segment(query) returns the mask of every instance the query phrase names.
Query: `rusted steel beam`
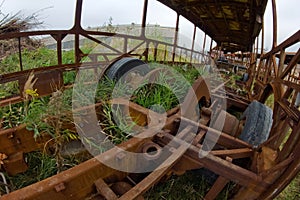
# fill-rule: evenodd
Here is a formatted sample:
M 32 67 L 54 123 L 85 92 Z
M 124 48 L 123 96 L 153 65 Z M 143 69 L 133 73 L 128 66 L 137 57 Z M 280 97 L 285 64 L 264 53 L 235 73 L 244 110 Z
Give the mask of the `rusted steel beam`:
M 210 103 L 208 103 L 211 97 L 210 96 L 209 85 L 208 81 L 206 81 L 201 77 L 199 77 L 193 84 L 192 88 L 189 90 L 183 102 L 181 107 L 184 108 L 182 115 L 183 116 L 190 119 L 194 119 L 198 117 L 196 111 L 196 106 L 198 106 L 198 102 L 201 100 L 204 100 L 205 105 L 203 106 L 206 106 Z
M 224 188 L 230 180 L 227 179 L 221 176 L 219 176 L 213 185 L 210 189 L 209 192 L 205 195 L 204 199 L 207 200 L 212 200 L 216 198 L 217 196 Z M 226 160 L 229 160 L 227 161 L 232 162 L 232 159 L 229 157 L 227 157 Z
M 298 148 L 297 147 L 296 145 L 299 143 L 300 139 L 300 124 L 298 120 L 298 123 L 292 127 L 292 131 L 286 142 L 283 147 L 283 148 L 279 153 L 277 160 L 279 162 L 280 162 L 286 159 L 291 155 L 293 155 L 294 149 Z
M 143 14 L 142 17 L 142 29 L 141 36 L 144 37 L 145 37 L 146 25 L 147 18 L 148 4 L 148 0 L 144 0 Z
M 248 170 L 234 164 L 219 157 L 215 156 L 210 153 L 209 153 L 205 156 L 200 158 L 199 156 L 200 148 L 197 147 L 193 145 L 191 145 L 186 152 L 185 156 L 186 155 L 201 165 L 217 174 L 218 174 L 226 178 L 234 181 L 239 184 L 244 186 L 248 186 L 250 182 L 254 181 L 252 182 L 258 183 L 262 181 L 262 177 Z M 163 134 L 156 138 L 157 142 L 163 144 L 168 144 L 172 139 L 172 141 L 177 140 L 171 134 L 165 133 L 160 133 Z
M 74 25 L 72 29 L 77 31 L 78 30 L 82 29 L 81 28 L 81 24 L 82 8 L 83 0 L 76 0 L 76 5 L 75 14 Z
M 112 190 L 105 182 L 102 178 L 97 179 L 95 182 L 94 181 L 97 191 L 107 200 L 117 200 L 118 198 L 117 196 Z
M 202 52 L 204 54 L 206 44 L 206 40 L 207 34 L 205 33 L 203 41 L 203 46 L 202 49 L 203 47 Z
M 0 40 L 4 40 L 16 38 L 20 38 L 32 36 L 41 35 L 41 36 L 43 35 L 60 34 L 73 34 L 77 33 L 73 30 L 39 30 L 41 31 L 36 31 L 18 32 L 14 32 L 7 34 L 0 34 Z
M 180 16 L 177 12 L 176 24 L 174 36 L 174 40 L 172 54 L 172 62 L 175 62 L 176 51 L 178 40 L 179 23 Z
M 291 72 L 293 68 L 296 68 L 297 64 L 300 60 L 300 48 L 299 48 L 295 56 L 294 55 L 292 59 L 286 68 L 285 69 L 280 76 L 281 79 L 284 79 L 288 74 L 289 73 Z
M 293 151 L 290 155 L 291 155 L 292 163 L 282 169 L 281 171 L 284 171 L 284 173 L 265 191 L 261 194 L 259 198 L 262 199 L 272 199 L 276 197 L 289 183 L 293 180 L 300 171 L 300 157 L 299 153 L 300 149 L 300 140 L 298 140 Z M 291 160 L 287 161 L 290 162 L 290 161 Z
M 252 157 L 253 155 L 253 149 L 247 148 L 242 148 L 240 149 L 223 150 L 212 150 L 211 153 L 213 155 L 221 157 L 229 157 L 233 159 L 243 158 Z
M 8 158 L 2 161 L 3 163 L 3 167 L 5 171 L 8 175 L 13 176 L 20 173 L 27 171 L 28 167 L 28 166 L 25 160 L 24 153 L 20 151 L 14 154 L 9 155 Z
M 219 131 L 198 123 L 186 118 L 182 117 L 180 118 L 179 114 L 178 117 L 178 118 L 182 120 L 183 123 L 191 124 L 192 125 L 200 128 L 207 132 L 208 130 L 210 135 L 208 139 L 212 141 L 218 141 L 218 143 L 229 148 L 251 148 L 253 147 L 249 144 L 239 139 Z
M 264 21 L 264 17 L 262 20 L 262 25 L 261 40 L 261 54 L 260 52 L 261 56 L 264 54 L 264 34 L 265 36 L 264 32 L 265 34 L 264 27 L 264 23 L 265 25 Z
M 271 55 L 278 53 L 278 52 L 282 50 L 280 49 L 285 49 L 289 47 L 294 45 L 295 44 L 300 41 L 300 30 L 298 30 L 298 31 L 287 39 L 267 53 L 262 56 L 261 59 L 265 59 L 269 57 Z
M 21 42 L 21 38 L 19 36 L 18 39 L 18 46 L 19 60 L 20 70 L 23 71 L 22 56 Z
M 124 179 L 127 175 L 127 173 L 121 172 L 115 169 L 113 169 L 104 164 L 98 161 L 105 158 L 109 163 L 108 159 L 113 163 L 121 148 L 125 151 L 132 152 L 137 152 L 141 144 L 149 140 L 150 139 L 145 136 L 149 136 L 150 131 L 140 133 L 142 137 L 137 137 L 133 138 L 128 141 L 121 144 L 117 147 L 111 149 L 100 155 L 101 159 L 96 157 L 87 161 L 68 170 L 62 172 L 49 178 L 26 187 L 19 190 L 14 191 L 7 195 L 2 196 L 1 200 L 15 199 L 32 200 L 32 199 L 39 200 L 48 200 L 50 196 L 51 198 L 59 200 L 72 199 L 83 199 L 87 197 L 94 192 L 94 182 L 100 178 L 104 180 L 108 179 L 111 181 L 118 181 Z M 65 187 L 60 187 L 62 185 Z
M 160 180 L 163 176 L 169 172 L 172 167 L 176 164 L 185 152 L 187 150 L 187 146 L 183 144 L 176 148 L 170 146 L 169 149 L 172 153 L 160 166 L 144 179 L 130 190 L 119 198 L 121 200 L 135 199 L 136 198 L 147 191 L 147 190 Z M 181 137 L 183 137 L 191 131 L 192 127 L 188 126 L 181 132 L 177 135 L 181 135 Z M 190 140 L 192 139 L 191 137 Z
M 50 139 L 50 137 L 46 136 L 42 136 L 35 139 L 33 131 L 28 131 L 25 124 L 24 124 L 14 128 L 8 129 L 0 131 L 0 153 L 4 153 L 8 156 L 19 152 L 23 152 L 26 153 L 40 149 L 42 150 L 44 147 L 44 143 Z
M 222 191 L 229 181 L 229 180 L 221 176 L 220 175 L 212 187 L 209 191 L 205 196 L 204 199 L 207 200 L 214 200 L 221 191 Z
M 272 48 L 275 48 L 277 45 L 277 14 L 276 5 L 276 1 L 274 0 L 272 0 L 272 7 L 273 23 L 273 39 Z
M 190 61 L 192 64 L 192 60 L 194 51 L 195 42 L 196 34 L 196 27 L 194 24 L 194 28 L 192 40 L 192 45 L 191 50 Z

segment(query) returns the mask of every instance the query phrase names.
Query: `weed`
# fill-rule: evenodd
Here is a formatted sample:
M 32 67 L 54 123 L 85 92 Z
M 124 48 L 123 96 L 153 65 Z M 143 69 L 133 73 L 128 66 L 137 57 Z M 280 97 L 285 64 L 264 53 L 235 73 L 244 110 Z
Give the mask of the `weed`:
M 7 176 L 7 178 L 9 182 L 12 189 L 12 190 L 16 190 L 24 187 L 36 182 L 40 181 L 57 173 L 56 162 L 54 158 L 40 152 L 32 152 L 25 155 L 26 160 L 29 165 L 29 169 L 25 172 L 14 176 Z
M 1 122 L 0 128 L 2 129 L 6 129 L 15 127 L 21 124 L 22 124 L 24 117 L 24 110 L 23 103 L 20 103 L 16 104 L 10 105 L 3 107 L 0 111 L 0 118 L 2 119 Z
M 288 186 L 274 199 L 277 200 L 296 200 L 300 199 L 300 189 L 299 191 L 300 185 L 300 173 L 298 173 L 298 174 Z
M 144 196 L 146 200 L 159 200 L 163 199 L 172 200 L 183 200 L 181 199 L 197 200 L 204 199 L 205 194 L 207 193 L 210 187 L 209 183 L 207 183 L 204 177 L 196 171 L 187 171 L 184 175 L 180 176 L 173 176 L 165 182 L 161 182 L 151 188 Z M 219 200 L 224 200 L 229 199 L 230 191 L 235 184 L 229 183 L 218 196 L 216 199 Z

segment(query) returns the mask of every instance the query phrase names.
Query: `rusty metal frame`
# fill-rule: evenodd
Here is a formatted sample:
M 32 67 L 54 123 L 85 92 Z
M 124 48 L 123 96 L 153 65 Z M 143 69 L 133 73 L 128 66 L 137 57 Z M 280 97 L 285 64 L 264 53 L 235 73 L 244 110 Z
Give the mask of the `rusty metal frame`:
M 188 170 L 206 168 L 220 175 L 206 195 L 205 199 L 214 199 L 229 180 L 236 182 L 241 188 L 234 199 L 272 199 L 285 187 L 300 170 L 300 122 L 300 111 L 294 104 L 297 95 L 300 91 L 300 79 L 296 72 L 297 65 L 300 61 L 300 48 L 293 56 L 288 65 L 285 65 L 286 54 L 285 49 L 300 43 L 300 30 L 277 46 L 276 4 L 273 0 L 273 16 L 274 20 L 273 47 L 271 51 L 265 54 L 261 52 L 260 61 L 256 69 L 256 60 L 252 58 L 249 69 L 251 77 L 247 85 L 249 92 L 252 85 L 254 86 L 254 93 L 249 93 L 250 100 L 235 94 L 229 90 L 225 93 L 216 87 L 212 94 L 202 93 L 203 86 L 198 81 L 192 89 L 200 97 L 212 95 L 216 98 L 226 98 L 229 105 L 245 110 L 250 101 L 256 99 L 264 103 L 270 94 L 274 94 L 274 115 L 270 138 L 258 148 L 254 148 L 249 144 L 225 133 L 221 132 L 217 142 L 224 149 L 211 151 L 205 158 L 199 158 L 198 153 L 202 145 L 203 139 L 209 130 L 212 138 L 219 133 L 203 124 L 196 123 L 183 113 L 178 113 L 178 107 L 168 111 L 168 117 L 164 132 L 142 132 L 143 138 L 133 138 L 118 147 L 137 152 L 141 151 L 141 147 L 149 145 L 167 146 L 170 140 L 178 141 L 175 146 L 168 146 L 170 151 L 169 166 L 153 172 L 122 194 L 117 194 L 110 185 L 124 181 L 130 181 L 130 174 L 111 169 L 94 158 L 64 172 L 37 183 L 3 196 L 2 199 L 49 199 L 49 196 L 56 199 L 63 199 L 67 198 L 78 199 L 94 196 L 103 196 L 108 199 L 116 199 L 141 198 L 142 194 L 164 176 L 173 173 L 180 175 Z M 157 62 L 157 45 L 165 45 L 165 56 L 169 47 L 173 50 L 171 59 L 166 57 L 159 62 L 168 62 L 173 63 L 177 60 L 181 61 L 181 55 L 176 54 L 177 50 L 190 52 L 190 62 L 194 61 L 191 56 L 197 55 L 199 60 L 195 63 L 200 64 L 204 52 L 194 51 L 195 27 L 194 32 L 192 49 L 179 47 L 177 43 L 177 31 L 173 44 L 158 41 L 146 38 L 144 31 L 138 36 L 84 30 L 80 25 L 81 18 L 82 0 L 77 0 L 75 23 L 72 29 L 56 31 L 38 31 L 15 33 L 7 35 L 0 35 L 0 40 L 18 38 L 19 48 L 20 71 L 1 75 L 0 84 L 15 81 L 22 82 L 32 70 L 23 70 L 21 41 L 23 37 L 46 35 L 50 35 L 57 41 L 57 65 L 33 69 L 37 75 L 45 72 L 52 73 L 56 76 L 68 70 L 76 70 L 80 67 L 103 69 L 116 59 L 125 56 L 134 56 L 148 60 L 150 54 L 149 47 L 152 42 L 155 48 L 153 56 Z M 19 172 L 19 166 L 22 170 L 27 167 L 22 164 L 22 154 L 41 148 L 47 137 L 38 142 L 33 139 L 33 133 L 21 126 L 16 128 L 0 131 L 0 152 L 9 155 L 16 155 L 16 159 L 7 162 L 7 167 L 12 163 L 19 163 L 16 168 L 10 167 L 12 174 Z M 68 35 L 74 35 L 75 60 L 73 64 L 62 64 L 62 41 Z M 80 48 L 80 37 L 86 38 L 113 51 L 115 53 L 104 53 L 84 54 Z M 124 42 L 124 47 L 122 51 L 104 43 L 96 36 L 106 36 L 122 38 Z M 129 106 L 130 114 L 135 118 L 142 116 L 146 122 L 149 110 L 130 102 Z M 259 166 L 263 163 L 259 161 L 267 151 L 270 151 L 276 155 L 269 168 Z M 238 158 L 247 158 L 253 160 L 252 167 L 244 168 L 231 162 Z M 117 159 L 121 160 L 125 158 L 114 148 L 98 156 L 101 157 L 107 156 L 111 159 Z M 22 89 L 19 96 L 1 100 L 0 107 L 22 100 Z M 146 26 L 146 21 L 148 0 L 144 0 L 142 27 Z M 193 144 L 186 149 L 181 149 L 182 139 L 187 137 Z M 176 136 L 172 135 L 175 131 L 179 122 L 185 123 L 185 128 Z M 143 41 L 133 48 L 129 50 L 128 39 Z M 178 7 L 174 7 L 177 12 L 176 30 L 178 31 L 179 23 L 179 16 L 185 13 Z M 138 53 L 134 51 L 144 45 L 146 50 L 142 53 Z M 43 86 L 46 91 L 43 95 L 47 95 L 51 93 L 49 86 Z M 82 61 L 87 55 L 92 61 L 87 63 Z M 58 76 L 57 84 L 60 88 L 62 79 Z M 275 62 L 275 57 L 279 53 L 279 63 Z M 104 57 L 104 61 L 98 61 L 100 56 Z M 206 35 L 202 46 L 205 47 Z M 115 100 L 122 105 L 122 100 Z M 286 142 L 282 142 L 284 138 L 288 138 Z M 260 12 L 265 9 L 262 5 Z M 223 40 L 225 47 L 227 41 Z M 265 1 L 260 2 L 263 6 Z M 226 21 L 224 14 L 222 18 Z M 250 41 L 254 41 L 252 37 Z

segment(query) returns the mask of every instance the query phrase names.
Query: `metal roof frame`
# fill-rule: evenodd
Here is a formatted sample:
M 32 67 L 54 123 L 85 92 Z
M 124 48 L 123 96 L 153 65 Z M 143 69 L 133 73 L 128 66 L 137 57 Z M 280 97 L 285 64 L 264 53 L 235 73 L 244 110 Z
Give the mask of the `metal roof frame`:
M 262 30 L 263 16 L 268 0 L 228 0 L 224 1 L 216 0 L 157 0 L 159 1 L 190 21 L 212 38 L 223 51 L 251 51 L 255 38 L 259 35 L 261 28 Z

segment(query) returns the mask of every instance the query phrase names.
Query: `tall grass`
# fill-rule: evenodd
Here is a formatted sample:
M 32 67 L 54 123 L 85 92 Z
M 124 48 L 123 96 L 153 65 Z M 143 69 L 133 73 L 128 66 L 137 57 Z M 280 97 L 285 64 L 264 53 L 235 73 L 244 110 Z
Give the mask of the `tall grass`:
M 199 200 L 204 199 L 205 195 L 209 190 L 211 186 L 210 185 L 203 176 L 195 171 L 189 171 L 184 174 L 180 176 L 173 176 L 169 179 L 161 182 L 151 188 L 144 196 L 146 200 L 159 200 L 163 199 L 172 200 L 186 200 L 184 199 L 193 200 Z M 230 182 L 222 191 L 217 197 L 216 200 L 225 200 L 230 199 L 231 195 L 230 191 L 232 190 L 235 184 Z
M 144 107 L 153 109 L 158 112 L 163 112 L 172 108 L 181 103 L 190 86 L 199 75 L 206 72 L 187 65 L 176 65 L 171 68 L 177 71 L 172 77 L 165 73 L 160 74 L 155 84 L 151 83 L 147 83 L 138 88 L 134 91 L 129 87 L 106 78 L 102 79 L 98 84 L 95 98 L 88 101 L 98 102 L 102 102 L 102 119 L 100 124 L 110 140 L 117 144 L 129 139 L 132 135 L 134 124 L 128 124 L 118 107 L 114 117 L 109 100 L 112 96 L 112 91 L 116 89 L 119 96 L 131 94 L 131 101 L 132 101 Z M 25 122 L 28 124 L 27 128 L 34 131 L 38 135 L 42 132 L 47 132 L 56 138 L 55 124 L 51 126 L 45 122 L 48 117 L 53 116 L 60 118 L 66 118 L 65 113 L 71 111 L 72 93 L 72 89 L 64 90 L 62 96 L 55 100 L 64 102 L 58 107 L 54 105 L 59 102 L 50 104 L 50 98 L 46 97 L 30 100 L 26 112 L 24 103 L 7 106 L 1 109 L 0 116 L 2 120 L 2 129 L 14 127 Z M 173 177 L 165 182 L 159 184 L 151 189 L 146 195 L 146 199 L 202 199 L 210 186 L 203 180 L 202 176 L 194 172 L 189 172 L 184 175 L 179 177 Z M 34 152 L 26 155 L 29 165 L 29 170 L 14 177 L 8 177 L 12 188 L 17 189 L 41 180 L 54 174 L 58 171 L 56 158 L 39 152 Z M 23 52 L 25 69 L 29 69 L 44 66 L 56 64 L 56 56 L 55 51 L 43 48 L 39 48 L 36 52 L 31 52 L 26 50 Z M 0 73 L 3 74 L 15 71 L 18 66 L 18 55 L 12 55 L 1 61 Z M 299 176 L 298 176 L 283 193 L 279 195 L 278 199 L 295 199 L 299 198 Z M 17 87 L 14 83 L 0 88 L 0 97 L 16 93 Z M 64 74 L 64 84 L 74 83 L 76 72 L 68 72 Z M 64 52 L 63 63 L 69 64 L 74 62 L 74 52 Z M 229 184 L 217 199 L 228 199 L 230 195 L 229 192 L 232 186 Z M 159 67 L 158 63 L 149 63 L 152 68 Z M 66 130 L 59 130 L 60 134 L 65 133 L 70 134 Z M 88 95 L 88 91 L 85 92 L 81 95 Z M 57 119 L 59 123 L 63 121 Z
M 40 181 L 57 173 L 56 162 L 54 158 L 48 155 L 44 154 L 40 152 L 33 152 L 25 155 L 25 159 L 26 158 L 29 165 L 29 169 L 25 172 L 14 176 L 7 176 L 12 191 L 15 190 L 22 188 L 36 182 Z

